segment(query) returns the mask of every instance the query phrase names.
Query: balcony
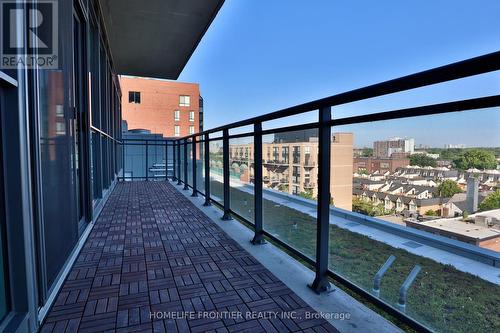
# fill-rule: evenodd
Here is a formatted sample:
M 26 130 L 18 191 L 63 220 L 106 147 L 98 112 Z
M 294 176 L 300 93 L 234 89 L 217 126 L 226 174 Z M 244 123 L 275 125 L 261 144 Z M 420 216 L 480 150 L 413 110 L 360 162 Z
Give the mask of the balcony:
M 264 165 L 275 166 L 281 166 L 288 167 L 289 165 L 289 163 L 287 161 L 283 160 L 268 160 L 263 162 Z
M 352 211 L 349 200 L 343 203 L 332 180 L 345 162 L 330 156 L 346 156 L 343 146 L 354 134 L 344 132 L 333 137 L 331 133 L 342 126 L 450 114 L 460 111 L 478 112 L 500 106 L 500 96 L 491 96 L 331 120 L 331 106 L 497 69 L 500 62 L 496 53 L 312 102 L 175 140 L 123 139 L 120 143 L 123 169 L 118 183 L 111 194 L 47 316 L 42 331 L 91 331 L 108 330 L 203 331 L 210 330 L 295 331 L 311 329 L 318 331 L 349 331 L 353 326 L 384 331 L 399 331 L 394 326 L 341 292 L 345 290 L 376 309 L 377 313 L 394 318 L 417 331 L 493 331 L 498 314 L 492 304 L 497 304 L 500 281 L 500 255 L 494 251 Z M 304 183 L 305 189 L 317 186 L 318 200 L 289 194 L 287 177 L 263 177 L 263 169 L 270 164 L 280 165 L 281 161 L 262 161 L 263 142 L 276 132 L 299 132 L 310 128 L 317 129 L 319 152 L 317 164 L 319 174 L 315 182 Z M 296 318 L 269 320 L 222 318 L 164 318 L 165 314 L 206 311 L 210 313 L 276 311 L 280 313 L 332 313 L 340 308 L 356 315 L 348 321 Z M 233 167 L 228 150 L 241 139 L 253 143 L 253 158 L 245 161 L 253 167 L 254 176 L 246 178 Z M 262 122 L 301 113 L 307 110 L 317 110 L 318 122 L 262 131 Z M 255 129 L 251 132 L 231 136 L 228 130 L 250 125 Z M 277 188 L 263 188 L 269 182 Z
M 313 168 L 317 165 L 316 164 L 315 162 L 310 160 L 311 159 L 305 159 L 304 166 L 304 168 Z

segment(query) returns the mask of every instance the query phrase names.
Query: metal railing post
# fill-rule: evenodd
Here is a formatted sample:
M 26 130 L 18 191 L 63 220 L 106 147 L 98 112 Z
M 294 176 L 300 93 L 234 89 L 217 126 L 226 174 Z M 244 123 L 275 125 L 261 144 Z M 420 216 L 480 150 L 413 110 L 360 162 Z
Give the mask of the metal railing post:
M 223 182 L 224 210 L 224 214 L 222 218 L 224 220 L 230 220 L 232 219 L 230 211 L 230 186 L 229 151 L 229 130 L 224 128 L 223 133 Z
M 205 176 L 205 201 L 204 206 L 209 206 L 211 205 L 210 192 L 210 163 L 209 146 L 210 142 L 209 141 L 209 134 L 205 134 L 204 139 L 204 150 L 205 150 L 204 154 Z
M 196 137 L 193 137 L 192 142 L 192 170 L 193 176 L 192 174 L 193 183 L 192 181 L 193 187 L 193 191 L 191 196 L 193 197 L 197 197 L 197 176 L 196 172 L 197 168 L 196 155 L 197 151 L 196 144 L 197 142 Z
M 373 291 L 378 297 L 380 294 L 380 287 L 381 281 L 384 275 L 390 267 L 395 260 L 397 258 L 393 255 L 390 255 L 390 256 L 386 261 L 381 267 L 374 277 L 373 282 Z
M 331 119 L 331 107 L 324 107 L 319 109 L 319 131 L 318 135 L 319 141 L 318 166 L 318 190 L 317 213 L 317 225 L 316 260 L 315 267 L 316 273 L 315 278 L 310 287 L 314 292 L 318 293 L 331 290 L 331 286 L 327 276 L 328 267 L 329 245 L 329 219 L 330 211 L 329 207 L 330 203 L 330 172 L 331 140 L 331 127 L 328 123 Z
M 146 180 L 147 182 L 149 178 L 148 175 L 148 164 L 149 162 L 148 149 L 149 151 L 148 146 L 148 140 L 146 140 L 146 146 L 145 144 L 146 150 L 145 159 L 146 161 L 145 166 Z
M 173 168 L 173 172 L 172 181 L 176 181 L 177 179 L 177 175 L 176 158 L 176 141 L 174 140 L 172 140 L 172 154 L 173 162 L 172 164 Z
M 165 180 L 168 181 L 168 140 L 165 140 Z
M 252 240 L 253 245 L 266 243 L 263 237 L 263 187 L 262 156 L 262 122 L 254 123 L 254 236 Z M 248 170 L 250 170 L 250 165 L 248 165 Z
M 125 181 L 125 142 L 122 138 L 122 181 Z M 95 160 L 94 163 L 96 163 Z
M 183 165 L 184 171 L 184 177 L 183 182 L 184 180 L 184 186 L 183 190 L 187 190 L 189 189 L 188 184 L 188 156 L 187 152 L 188 144 L 188 139 L 185 139 L 184 142 L 184 167 Z
M 399 292 L 398 307 L 404 312 L 406 309 L 406 302 L 408 290 L 409 288 L 416 278 L 421 269 L 421 265 L 415 265 L 412 270 L 407 277 L 400 288 Z
M 178 181 L 177 185 L 181 185 L 182 184 L 181 175 L 182 174 L 181 169 L 181 156 L 180 152 L 181 148 L 181 144 L 180 140 L 177 140 L 177 161 L 178 177 Z

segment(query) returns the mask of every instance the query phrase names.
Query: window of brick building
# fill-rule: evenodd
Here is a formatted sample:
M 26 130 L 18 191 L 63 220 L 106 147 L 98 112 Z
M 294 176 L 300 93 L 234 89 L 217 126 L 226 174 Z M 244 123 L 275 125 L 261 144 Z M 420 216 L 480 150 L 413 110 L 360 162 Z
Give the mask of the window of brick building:
M 179 98 L 179 106 L 190 106 L 190 96 L 184 95 L 180 95 Z
M 129 91 L 129 103 L 135 103 L 139 104 L 141 103 L 140 92 L 133 91 Z
M 175 125 L 174 128 L 174 136 L 178 137 L 179 135 L 180 137 L 180 127 L 179 125 Z
M 180 112 L 179 110 L 175 110 L 174 113 L 174 119 L 175 121 L 179 121 L 180 119 Z
M 189 121 L 194 122 L 194 120 L 195 116 L 194 111 L 190 111 L 189 114 Z

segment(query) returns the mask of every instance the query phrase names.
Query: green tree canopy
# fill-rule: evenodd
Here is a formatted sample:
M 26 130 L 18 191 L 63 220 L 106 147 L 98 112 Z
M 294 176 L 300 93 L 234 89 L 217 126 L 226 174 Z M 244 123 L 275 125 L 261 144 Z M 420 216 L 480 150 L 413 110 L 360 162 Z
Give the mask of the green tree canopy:
M 303 192 L 301 192 L 300 191 L 299 196 L 305 198 L 305 199 L 309 199 L 316 200 L 315 196 L 314 198 L 313 195 L 313 191 L 311 190 L 307 190 Z
M 384 205 L 375 205 L 371 202 L 362 200 L 362 199 L 357 198 L 353 198 L 352 206 L 352 210 L 359 213 L 370 216 L 380 216 L 385 214 L 385 210 L 383 206 Z
M 437 164 L 435 159 L 424 154 L 414 154 L 410 156 L 410 165 L 415 166 L 426 167 L 424 166 L 436 167 Z
M 452 180 L 446 180 L 439 184 L 437 188 L 438 194 L 441 197 L 452 197 L 454 194 L 463 192 L 462 191 L 460 187 L 459 187 L 457 183 Z
M 424 215 L 429 216 L 437 216 L 437 214 L 434 210 L 430 209 L 431 210 L 427 210 L 424 214 Z
M 490 151 L 478 149 L 474 149 L 465 152 L 453 161 L 458 169 L 465 170 L 470 168 L 485 169 L 495 169 L 497 165 L 494 153 Z
M 500 189 L 489 194 L 483 201 L 479 206 L 479 209 L 482 211 L 497 209 L 500 209 Z
M 373 156 L 373 148 L 364 147 L 362 151 L 362 156 L 365 157 L 369 157 Z

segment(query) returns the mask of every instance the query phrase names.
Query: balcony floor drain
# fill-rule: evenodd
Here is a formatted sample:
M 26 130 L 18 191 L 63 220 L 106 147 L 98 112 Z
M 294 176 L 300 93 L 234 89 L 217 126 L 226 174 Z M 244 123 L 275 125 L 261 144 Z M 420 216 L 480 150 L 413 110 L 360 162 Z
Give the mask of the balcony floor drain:
M 404 245 L 411 248 L 418 248 L 422 246 L 422 244 L 416 242 L 410 241 L 406 242 L 402 244 Z
M 347 226 L 351 227 L 355 227 L 361 225 L 358 223 L 354 222 L 350 222 L 346 224 Z

